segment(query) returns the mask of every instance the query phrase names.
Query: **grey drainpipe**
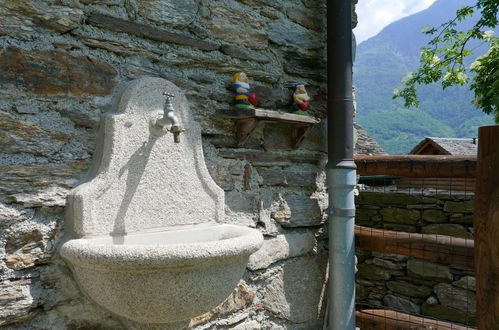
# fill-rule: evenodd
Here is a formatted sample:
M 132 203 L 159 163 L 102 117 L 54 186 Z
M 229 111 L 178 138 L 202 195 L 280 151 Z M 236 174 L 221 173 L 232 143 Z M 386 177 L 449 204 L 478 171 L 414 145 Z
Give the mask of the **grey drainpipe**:
M 329 272 L 330 276 L 329 293 L 329 330 L 355 330 L 355 274 L 354 219 L 355 215 L 354 190 L 356 183 L 356 168 L 353 158 L 353 107 L 352 84 L 352 42 L 351 19 L 351 0 L 327 0 L 327 55 L 328 89 L 328 153 L 327 180 L 329 195 Z

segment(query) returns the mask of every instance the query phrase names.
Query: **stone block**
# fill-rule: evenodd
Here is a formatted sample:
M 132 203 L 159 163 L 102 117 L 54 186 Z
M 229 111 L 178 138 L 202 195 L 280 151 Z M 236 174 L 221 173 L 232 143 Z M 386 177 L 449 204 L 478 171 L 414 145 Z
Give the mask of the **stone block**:
M 31 296 L 30 289 L 31 280 L 27 279 L 13 282 L 9 281 L 4 281 L 0 286 L 0 303 L 2 307 L 0 309 L 0 327 L 3 327 L 13 323 L 18 323 L 27 321 L 33 318 L 42 310 L 38 308 L 38 302 Z
M 315 245 L 315 237 L 313 233 L 309 232 L 302 232 L 300 233 L 289 233 L 265 240 L 260 250 L 251 255 L 247 267 L 251 270 L 255 270 L 267 268 L 268 266 L 277 261 L 306 254 L 312 251 Z
M 219 48 L 219 44 L 211 41 L 194 38 L 189 35 L 180 33 L 172 32 L 154 27 L 154 26 L 132 22 L 118 18 L 105 15 L 93 14 L 86 20 L 87 24 L 112 31 L 134 35 L 140 37 L 161 42 L 177 44 L 196 48 L 207 51 L 216 50 Z
M 312 51 L 307 51 L 297 48 L 292 48 L 287 51 L 285 55 L 287 59 L 284 63 L 284 71 L 293 76 L 318 80 L 324 79 L 326 75 L 326 63 L 324 58 L 320 52 L 314 50 Z M 321 104 L 321 98 L 315 98 L 311 95 L 313 100 L 315 101 L 315 105 Z
M 258 173 L 262 178 L 262 185 L 267 186 L 278 186 L 301 187 L 310 188 L 316 185 L 316 176 L 319 170 L 318 169 L 302 168 L 301 169 L 295 168 L 266 168 L 260 167 L 256 169 Z
M 0 202 L 0 228 L 3 227 L 13 226 L 15 224 L 33 218 L 34 213 L 34 209 L 27 209 L 14 204 L 5 204 Z
M 233 190 L 225 192 L 225 200 L 226 208 L 227 222 L 248 226 L 254 226 L 254 222 L 256 218 L 258 213 L 257 204 L 257 200 L 255 196 L 251 194 L 246 193 Z
M 410 209 L 418 209 L 422 210 L 431 209 L 437 209 L 438 207 L 438 205 L 436 204 L 418 204 L 416 205 L 407 205 L 407 208 Z
M 265 150 L 274 152 L 283 151 L 291 151 L 294 149 L 292 137 L 294 126 L 284 123 L 269 123 L 264 125 L 263 130 L 263 143 Z M 302 142 L 301 149 L 303 146 Z
M 463 289 L 474 291 L 476 291 L 476 280 L 474 276 L 464 276 L 459 279 L 460 280 L 455 281 L 452 283 L 453 285 Z
M 50 105 L 49 108 L 59 113 L 63 117 L 65 117 L 72 121 L 76 126 L 81 126 L 83 127 L 97 129 L 99 124 L 101 113 L 98 108 L 88 107 L 90 108 L 83 108 L 71 106 L 71 105 L 62 104 L 60 105 Z M 103 107 L 103 111 L 107 110 L 107 108 Z
M 268 48 L 268 40 L 267 27 L 265 21 L 258 15 L 245 11 L 234 8 L 222 7 L 212 7 L 208 19 L 208 27 L 212 32 L 214 37 L 225 41 L 231 43 L 242 45 L 252 49 L 262 50 Z M 241 24 L 244 24 L 244 31 L 241 31 Z
M 421 214 L 420 211 L 412 209 L 410 210 L 399 208 L 393 208 L 389 207 L 381 210 L 380 213 L 382 215 L 385 222 L 389 222 L 401 224 L 405 224 L 412 225 L 416 224 L 419 219 Z
M 433 293 L 433 289 L 431 287 L 419 285 L 415 285 L 407 282 L 397 281 L 391 281 L 387 283 L 387 288 L 395 293 L 401 294 L 405 296 L 412 297 L 428 297 Z
M 473 237 L 472 233 L 469 232 L 465 227 L 458 224 L 433 224 L 431 225 L 427 225 L 422 228 L 422 232 L 425 234 L 431 234 L 444 235 L 456 237 L 467 238 L 472 239 Z
M 0 111 L 0 152 L 12 154 L 23 153 L 27 153 L 42 156 L 48 156 L 58 153 L 70 137 L 62 132 L 46 128 L 30 122 L 16 119 L 8 113 Z M 0 74 L 0 80 L 2 79 Z
M 81 9 L 68 6 L 59 6 L 47 1 L 27 0 L 22 1 L 8 1 L 3 3 L 0 7 L 0 16 L 2 16 L 3 23 L 7 23 L 11 27 L 18 27 L 22 30 L 27 31 L 39 30 L 39 26 L 60 33 L 65 33 L 78 27 L 81 23 L 84 17 L 84 13 Z
M 357 283 L 355 292 L 356 296 L 356 300 L 364 300 L 368 298 L 369 294 L 369 287 L 367 287 L 358 283 Z
M 291 95 L 289 91 L 282 88 L 270 88 L 265 86 L 259 85 L 252 85 L 252 90 L 258 97 L 258 106 L 266 109 L 270 109 L 274 110 L 285 107 L 289 106 Z
M 443 265 L 415 259 L 410 259 L 407 263 L 407 268 L 409 276 L 414 276 L 426 280 L 437 281 L 448 282 L 452 281 L 453 277 L 448 266 Z
M 269 9 L 264 9 L 259 12 L 260 15 L 268 18 L 272 20 L 276 20 L 280 17 L 279 16 L 277 12 L 277 11 Z
M 418 285 L 424 286 L 431 287 L 435 284 L 434 281 L 428 280 L 423 280 L 423 279 L 411 276 L 397 276 L 397 280 L 402 281 L 408 282 L 413 284 Z
M 392 295 L 388 294 L 390 295 L 386 295 L 383 299 L 383 305 L 396 309 L 394 310 L 410 313 L 416 314 L 420 314 L 421 312 L 421 307 L 418 305 L 412 302 L 410 299 Z
M 284 227 L 297 227 L 316 226 L 321 224 L 323 219 L 322 212 L 319 205 L 319 201 L 308 196 L 291 195 L 283 198 L 279 201 L 279 206 L 277 210 L 273 212 L 271 216 Z
M 178 27 L 192 24 L 196 18 L 199 9 L 196 0 L 141 0 L 139 3 L 138 12 L 143 18 L 159 24 L 165 24 Z
M 374 257 L 372 261 L 374 265 L 375 265 L 392 270 L 399 270 L 403 268 L 403 265 L 393 262 L 389 260 L 378 258 Z
M 306 137 L 300 146 L 300 149 L 303 149 L 312 151 L 327 152 L 327 120 L 321 120 L 321 122 L 312 126 Z
M 440 304 L 432 304 L 424 303 L 422 306 L 422 314 L 430 316 L 436 318 L 436 319 L 445 320 L 462 323 L 463 324 L 476 325 L 476 319 L 475 315 L 464 313 L 460 310 L 453 308 L 444 306 Z
M 299 5 L 295 2 L 284 1 L 285 7 L 285 11 L 288 18 L 292 21 L 298 24 L 311 30 L 317 31 L 321 31 L 321 29 L 324 18 L 321 17 L 320 9 L 319 5 L 309 9 L 304 8 L 304 7 Z
M 417 232 L 417 230 L 415 226 L 414 225 L 410 225 L 393 223 L 383 223 L 383 229 L 388 230 L 394 231 L 398 231 L 412 233 Z
M 324 45 L 320 34 L 303 27 L 287 20 L 277 20 L 268 24 L 268 36 L 270 41 L 281 46 L 293 48 L 314 49 L 322 48 Z
M 367 250 L 363 250 L 356 248 L 355 252 L 357 259 L 357 261 L 359 264 L 372 257 L 372 252 Z
M 249 289 L 245 284 L 241 282 L 224 302 L 209 312 L 201 315 L 194 318 L 190 321 L 189 327 L 194 327 L 201 324 L 213 319 L 227 315 L 241 310 L 245 308 L 251 304 L 256 296 L 256 292 Z
M 454 308 L 462 311 L 467 313 L 476 314 L 476 305 L 475 292 L 461 288 L 455 286 L 450 284 L 444 283 L 440 283 L 434 286 L 434 290 L 440 302 L 444 306 Z
M 234 330 L 260 330 L 261 328 L 261 323 L 255 320 L 251 320 L 249 321 L 243 322 L 231 328 Z
M 446 201 L 444 205 L 444 212 L 463 213 L 470 213 L 474 211 L 474 201 Z
M 87 46 L 96 49 L 103 49 L 114 53 L 120 56 L 150 56 L 154 54 L 159 55 L 160 53 L 155 51 L 146 49 L 147 48 L 137 46 L 132 43 L 128 42 L 122 42 L 115 40 L 108 39 L 88 36 L 78 36 L 78 39 Z
M 406 205 L 427 204 L 435 204 L 441 202 L 436 198 L 413 195 L 402 193 L 390 193 L 368 192 L 362 192 L 356 199 L 357 202 L 363 204 L 373 204 L 380 205 L 378 204 L 395 205 L 404 205 L 404 208 Z
M 116 69 L 103 62 L 84 56 L 58 51 L 32 50 L 28 51 L 14 47 L 8 47 L 0 52 L 0 85 L 3 89 L 9 86 L 23 89 L 32 93 L 50 95 L 59 94 L 81 96 L 102 96 L 110 94 L 115 84 Z
M 270 60 L 264 53 L 255 51 L 241 46 L 238 46 L 227 44 L 220 46 L 220 51 L 225 54 L 232 57 L 256 62 L 265 64 L 270 62 Z M 275 108 L 273 107 L 268 107 L 261 103 L 262 97 L 262 93 L 258 90 L 256 85 L 251 85 L 252 90 L 258 97 L 259 101 L 258 106 L 268 108 Z
M 425 221 L 433 223 L 442 223 L 447 222 L 448 219 L 446 214 L 443 211 L 434 209 L 427 209 L 429 210 L 424 210 L 422 214 L 422 219 Z
M 310 322 L 321 318 L 320 312 L 323 303 L 322 298 L 322 292 L 324 288 L 327 262 L 327 258 L 324 254 L 312 257 L 300 257 L 286 264 L 273 276 L 268 280 L 262 300 L 264 308 L 279 317 L 284 318 L 294 323 L 299 323 Z
M 403 255 L 387 253 L 376 252 L 372 252 L 372 254 L 374 257 L 388 260 L 399 263 L 399 262 L 402 263 L 408 260 L 408 257 Z
M 210 174 L 213 179 L 222 189 L 226 191 L 230 191 L 234 189 L 235 183 L 234 179 L 226 165 L 228 164 L 207 164 L 207 168 Z
M 473 225 L 474 219 L 474 215 L 464 215 L 457 217 L 452 217 L 451 215 L 450 221 L 453 223 L 457 223 L 465 225 Z
M 366 216 L 369 217 L 373 215 L 377 215 L 378 213 L 378 211 L 374 209 L 369 209 L 357 208 L 355 213 L 356 217 L 362 216 Z
M 365 278 L 373 280 L 388 280 L 392 277 L 391 276 L 390 270 L 377 266 L 373 264 L 358 264 L 357 266 L 358 270 L 356 275 L 360 278 Z
M 81 176 L 88 168 L 89 164 L 85 162 L 73 162 L 75 163 L 64 164 L 50 163 L 32 164 L 0 165 L 0 198 L 5 198 L 10 202 L 14 202 L 22 204 L 26 207 L 55 206 L 60 206 L 65 205 L 65 200 L 68 190 L 77 184 Z

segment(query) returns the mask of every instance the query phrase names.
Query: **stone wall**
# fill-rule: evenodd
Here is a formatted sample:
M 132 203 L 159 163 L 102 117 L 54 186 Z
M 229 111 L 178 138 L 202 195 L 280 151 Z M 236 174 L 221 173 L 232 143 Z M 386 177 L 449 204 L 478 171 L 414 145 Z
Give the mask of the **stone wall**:
M 393 309 L 471 325 L 476 324 L 475 275 L 473 270 L 455 266 L 434 263 L 399 255 L 358 250 L 357 302 L 372 306 L 384 306 Z M 443 194 L 432 194 L 389 192 L 361 192 L 356 199 L 356 223 L 363 226 L 398 231 L 445 235 L 473 239 L 473 218 L 474 194 L 454 192 Z
M 127 81 L 145 75 L 166 78 L 184 90 L 197 119 L 202 127 L 204 150 L 210 173 L 226 193 L 226 213 L 229 222 L 259 228 L 267 237 L 262 250 L 252 257 L 244 278 L 226 302 L 211 312 L 192 320 L 191 327 L 197 329 L 317 329 L 321 327 L 324 309 L 323 294 L 326 270 L 326 238 L 323 227 L 327 200 L 324 183 L 324 124 L 316 125 L 299 150 L 292 149 L 290 126 L 282 125 L 260 126 L 243 148 L 236 148 L 232 121 L 218 117 L 217 110 L 229 108 L 233 97 L 228 88 L 232 73 L 244 70 L 249 74 L 254 91 L 258 93 L 262 107 L 287 110 L 291 96 L 284 86 L 290 79 L 307 82 L 314 116 L 324 118 L 326 109 L 325 34 L 325 0 L 265 1 L 255 0 L 27 0 L 23 1 L 3 1 L 0 5 L 0 228 L 0 326 L 12 329 L 122 329 L 115 317 L 92 303 L 80 292 L 68 268 L 56 253 L 63 237 L 65 196 L 85 175 L 91 162 L 101 114 L 111 110 L 116 93 Z

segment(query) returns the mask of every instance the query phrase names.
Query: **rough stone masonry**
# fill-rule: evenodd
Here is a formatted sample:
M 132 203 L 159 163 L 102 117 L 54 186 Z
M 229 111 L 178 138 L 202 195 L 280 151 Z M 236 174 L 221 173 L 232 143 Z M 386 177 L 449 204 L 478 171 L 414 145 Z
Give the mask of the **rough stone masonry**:
M 325 34 L 325 0 L 45 0 L 0 2 L 0 202 L 0 326 L 10 329 L 123 329 L 118 319 L 95 305 L 81 294 L 66 265 L 56 253 L 65 233 L 64 210 L 66 193 L 82 180 L 91 162 L 100 115 L 112 109 L 114 94 L 129 80 L 145 75 L 166 78 L 184 90 L 202 128 L 205 157 L 212 176 L 225 191 L 227 217 L 230 222 L 258 228 L 266 237 L 264 248 L 250 261 L 246 274 L 230 297 L 215 310 L 191 320 L 192 329 L 317 329 L 321 327 L 324 310 L 323 296 L 326 272 L 326 238 L 324 224 L 327 199 L 324 182 L 325 125 L 317 125 L 299 149 L 291 148 L 291 127 L 278 124 L 259 127 L 244 147 L 236 148 L 233 122 L 218 116 L 216 111 L 228 108 L 233 96 L 227 88 L 232 73 L 244 70 L 248 73 L 262 106 L 273 109 L 287 109 L 292 97 L 284 87 L 290 79 L 307 82 L 314 115 L 323 119 L 326 109 Z

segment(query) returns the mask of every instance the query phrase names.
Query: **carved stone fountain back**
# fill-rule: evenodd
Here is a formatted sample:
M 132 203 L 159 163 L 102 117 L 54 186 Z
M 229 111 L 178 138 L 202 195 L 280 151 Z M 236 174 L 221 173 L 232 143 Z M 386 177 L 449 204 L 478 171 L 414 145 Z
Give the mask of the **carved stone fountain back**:
M 72 191 L 68 198 L 68 219 L 74 235 L 80 237 L 92 235 L 113 233 L 119 235 L 124 233 L 182 224 L 192 224 L 210 222 L 220 222 L 223 216 L 224 196 L 222 189 L 216 185 L 207 171 L 202 151 L 200 130 L 198 124 L 193 120 L 185 97 L 181 90 L 173 84 L 161 78 L 146 77 L 132 81 L 124 90 L 118 99 L 116 112 L 105 116 L 101 122 L 98 145 L 88 181 Z M 174 94 L 173 103 L 177 116 L 184 131 L 180 135 L 180 142 L 175 144 L 172 132 L 154 126 L 153 122 L 162 114 L 165 101 L 164 91 Z

